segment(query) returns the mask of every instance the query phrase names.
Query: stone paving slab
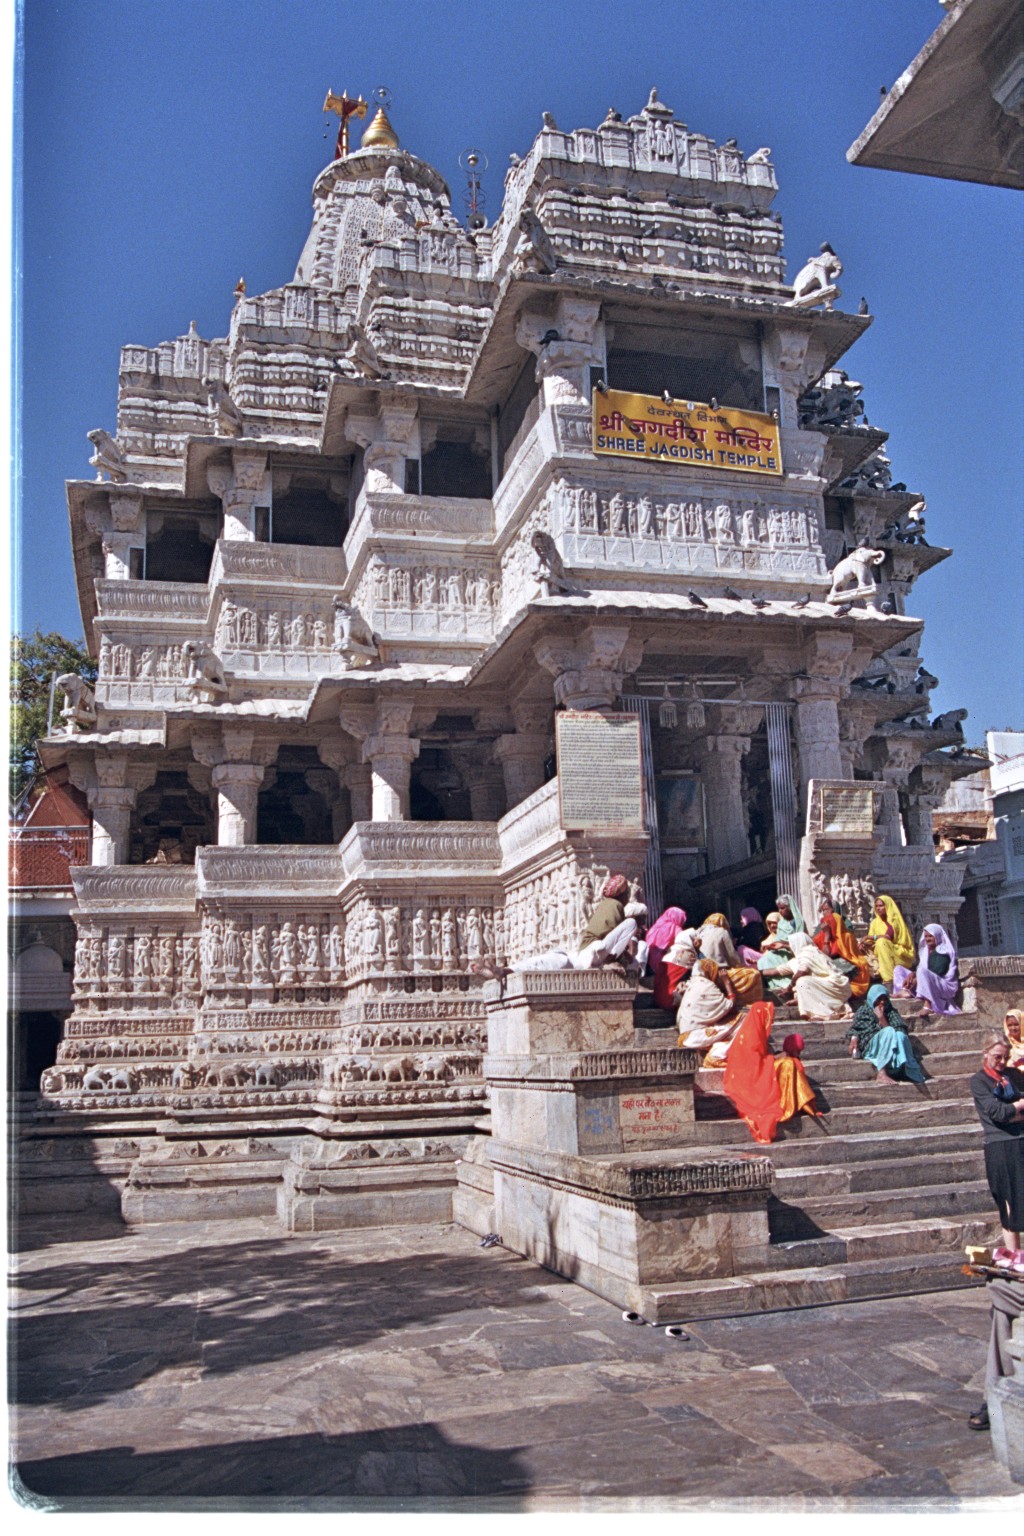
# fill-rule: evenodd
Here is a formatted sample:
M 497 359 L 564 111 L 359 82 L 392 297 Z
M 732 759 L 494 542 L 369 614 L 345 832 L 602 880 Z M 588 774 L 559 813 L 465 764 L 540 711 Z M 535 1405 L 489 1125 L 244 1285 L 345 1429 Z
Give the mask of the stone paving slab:
M 980 1400 L 989 1313 L 981 1288 L 692 1324 L 688 1342 L 671 1341 L 661 1329 L 629 1326 L 609 1303 L 501 1248 L 484 1249 L 461 1227 L 425 1227 L 285 1235 L 270 1221 L 164 1225 L 129 1231 L 111 1221 L 84 1240 L 66 1220 L 37 1218 L 20 1223 L 13 1281 L 13 1491 L 27 1505 L 63 1510 L 407 1510 L 504 1511 L 632 1509 L 993 1509 L 1004 1515 L 1024 1504 L 1024 1496 L 992 1458 L 988 1436 L 970 1431 L 965 1418 Z

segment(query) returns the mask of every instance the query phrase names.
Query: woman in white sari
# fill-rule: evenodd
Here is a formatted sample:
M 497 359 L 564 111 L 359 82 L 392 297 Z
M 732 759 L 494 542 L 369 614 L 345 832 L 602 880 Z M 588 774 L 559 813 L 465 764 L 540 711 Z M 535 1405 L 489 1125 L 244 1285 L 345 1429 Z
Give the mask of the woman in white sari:
M 696 962 L 686 983 L 677 1013 L 680 1048 L 705 1049 L 719 1040 L 727 1038 L 737 1026 L 736 994 L 726 971 L 707 958 Z
M 845 1019 L 853 1016 L 847 1002 L 851 994 L 850 982 L 809 939 L 805 932 L 795 931 L 789 935 L 788 941 L 794 952 L 793 958 L 787 965 L 777 968 L 774 974 L 789 974 L 795 978 L 795 999 L 800 1016 L 805 1019 Z

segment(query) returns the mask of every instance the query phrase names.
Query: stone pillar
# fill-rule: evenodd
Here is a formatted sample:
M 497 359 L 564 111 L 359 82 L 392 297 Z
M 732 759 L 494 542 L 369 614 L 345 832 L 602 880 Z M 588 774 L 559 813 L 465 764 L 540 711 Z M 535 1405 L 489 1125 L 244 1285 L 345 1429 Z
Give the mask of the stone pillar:
M 343 780 L 349 792 L 352 823 L 372 820 L 372 796 L 371 771 L 369 763 L 351 763 L 344 771 Z
M 92 816 L 92 833 L 91 862 L 96 865 L 116 865 L 128 862 L 128 852 L 131 814 L 137 795 L 136 789 L 131 787 L 111 787 L 97 786 L 87 790 L 87 797 Z
M 469 746 L 453 749 L 452 759 L 469 793 L 472 821 L 498 821 L 505 812 L 505 790 L 501 764 L 495 761 L 490 749 L 485 744 L 477 747 Z
M 409 816 L 409 795 L 411 764 L 419 752 L 419 742 L 407 735 L 376 733 L 366 740 L 363 747 L 364 759 L 370 763 L 372 794 L 371 821 L 407 820 Z
M 840 780 L 844 777 L 840 743 L 838 709 L 838 690 L 816 680 L 802 685 L 796 706 L 796 738 L 799 757 L 801 785 L 805 788 L 810 779 Z
M 223 846 L 241 846 L 255 842 L 258 791 L 267 765 L 275 758 L 277 746 L 276 739 L 258 739 L 252 726 L 226 723 L 222 726 L 197 730 L 192 737 L 192 750 L 197 761 L 212 769 L 212 783 L 218 795 L 217 842 Z
M 255 507 L 262 493 L 267 469 L 267 453 L 265 449 L 235 448 L 232 452 L 232 462 L 230 467 L 226 464 L 213 465 L 207 468 L 207 482 L 211 491 L 221 499 L 224 513 L 223 536 L 226 541 L 255 541 Z
M 806 809 L 806 786 L 811 779 L 840 780 L 844 778 L 844 756 L 841 744 L 838 702 L 848 689 L 850 676 L 860 668 L 860 658 L 854 654 L 852 634 L 841 631 L 818 630 L 811 636 L 804 650 L 804 673 L 793 682 L 793 694 L 796 701 L 795 733 L 798 753 L 802 811 Z
M 593 299 L 571 295 L 561 295 L 554 314 L 526 310 L 520 313 L 516 328 L 516 342 L 523 348 L 532 352 L 537 358 L 535 376 L 541 387 L 542 404 L 546 406 L 559 403 L 590 404 L 589 369 L 603 364 L 603 335 L 600 323 L 600 304 Z
M 908 788 L 909 802 L 907 817 L 907 836 L 909 845 L 934 850 L 934 830 L 933 813 L 942 803 L 947 785 L 946 777 L 923 768 L 914 776 L 920 779 L 920 785 Z
M 115 580 L 126 580 L 130 578 L 131 549 L 136 546 L 131 534 L 107 533 L 102 540 L 105 578 Z
M 368 494 L 401 494 L 405 488 L 405 467 L 408 459 L 416 459 L 420 452 L 417 407 L 399 399 L 385 396 L 376 417 L 349 410 L 344 425 L 345 435 L 364 449 L 363 467 L 365 488 Z
M 264 767 L 256 763 L 228 761 L 213 767 L 212 782 L 218 794 L 218 844 L 222 846 L 241 846 L 255 842 L 257 801 L 259 788 L 264 776 Z
M 502 769 L 508 808 L 512 809 L 544 784 L 544 765 L 550 750 L 550 734 L 545 731 L 518 731 L 499 737 L 495 744 L 494 754 Z
M 750 747 L 750 735 L 727 733 L 707 736 L 704 741 L 704 767 L 702 778 L 706 800 L 707 830 L 709 870 L 715 870 L 745 860 L 749 855 L 742 787 L 742 762 Z

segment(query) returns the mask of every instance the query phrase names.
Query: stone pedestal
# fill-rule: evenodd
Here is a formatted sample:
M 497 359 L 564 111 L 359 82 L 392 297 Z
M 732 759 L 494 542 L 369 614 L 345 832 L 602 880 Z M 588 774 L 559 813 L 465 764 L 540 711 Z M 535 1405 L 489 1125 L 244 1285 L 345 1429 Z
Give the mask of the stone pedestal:
M 487 989 L 488 1051 L 483 1067 L 490 1087 L 493 1135 L 488 1151 L 494 1190 L 493 1220 L 504 1243 L 620 1305 L 656 1317 L 658 1288 L 701 1276 L 729 1276 L 768 1246 L 767 1201 L 772 1179 L 771 1159 L 754 1153 L 707 1153 L 693 1146 L 695 1053 L 673 1048 L 638 1048 L 633 1045 L 633 987 L 604 972 L 517 973 Z M 454 1216 L 476 1231 L 487 1216 L 485 1170 L 477 1158 L 460 1176 Z
M 1014 1376 L 1000 1378 L 991 1388 L 987 1399 L 990 1417 L 992 1446 L 995 1459 L 1006 1468 L 1014 1482 L 1024 1486 L 1024 1315 L 1013 1322 L 1009 1351 L 1015 1362 Z

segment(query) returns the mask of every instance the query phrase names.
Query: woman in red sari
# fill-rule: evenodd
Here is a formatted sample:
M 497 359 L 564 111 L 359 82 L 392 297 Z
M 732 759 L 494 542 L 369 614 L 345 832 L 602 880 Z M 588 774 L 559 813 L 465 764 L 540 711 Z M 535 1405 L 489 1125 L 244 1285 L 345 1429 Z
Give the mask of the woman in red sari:
M 865 997 L 871 982 L 871 974 L 867 961 L 856 939 L 847 927 L 841 913 L 836 911 L 830 898 L 826 897 L 822 899 L 819 925 L 813 937 L 814 945 L 829 958 L 840 963 L 840 967 L 847 973 L 851 988 L 851 995 L 856 998 Z

